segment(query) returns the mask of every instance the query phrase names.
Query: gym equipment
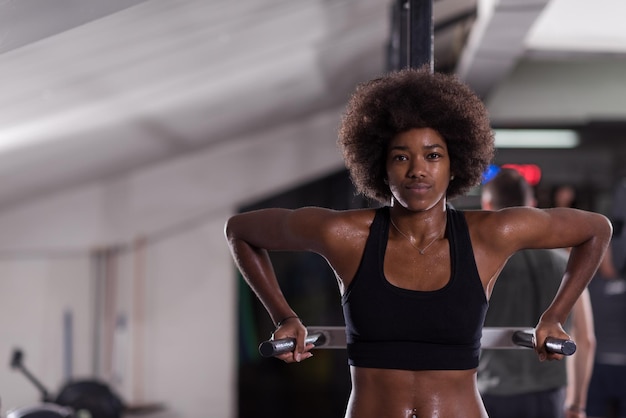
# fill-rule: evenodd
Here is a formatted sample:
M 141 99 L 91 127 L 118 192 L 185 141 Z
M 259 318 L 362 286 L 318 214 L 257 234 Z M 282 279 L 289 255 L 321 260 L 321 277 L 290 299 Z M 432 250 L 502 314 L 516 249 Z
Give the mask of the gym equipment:
M 36 406 L 25 407 L 9 411 L 6 418 L 73 418 L 74 414 L 72 408 L 64 407 L 50 403 L 43 403 L 43 404 Z
M 484 349 L 500 349 L 523 348 L 529 348 L 534 349 L 536 344 L 533 328 L 497 327 L 484 327 L 482 331 L 481 346 Z M 568 356 L 574 354 L 576 350 L 576 343 L 572 340 L 567 340 L 548 337 L 544 343 L 548 352 L 562 354 Z
M 481 345 L 482 349 L 502 349 L 535 348 L 534 328 L 484 327 L 482 331 Z M 307 327 L 308 334 L 305 343 L 314 344 L 315 348 L 334 349 L 342 349 L 346 347 L 345 327 L 340 326 L 328 327 Z M 292 351 L 295 347 L 295 338 L 286 338 L 288 339 L 269 340 L 262 342 L 259 346 L 259 352 L 265 358 Z M 546 341 L 546 349 L 550 352 L 571 356 L 576 350 L 576 345 L 574 341 L 548 337 Z
M 111 390 L 108 385 L 103 382 L 88 379 L 71 381 L 64 385 L 56 397 L 52 397 L 46 388 L 25 366 L 23 362 L 24 356 L 22 350 L 16 349 L 13 353 L 11 361 L 11 367 L 20 371 L 38 388 L 41 393 L 42 404 L 37 406 L 19 409 L 12 412 L 7 418 L 64 418 L 68 417 L 111 418 L 121 418 L 122 414 L 126 409 L 120 397 Z

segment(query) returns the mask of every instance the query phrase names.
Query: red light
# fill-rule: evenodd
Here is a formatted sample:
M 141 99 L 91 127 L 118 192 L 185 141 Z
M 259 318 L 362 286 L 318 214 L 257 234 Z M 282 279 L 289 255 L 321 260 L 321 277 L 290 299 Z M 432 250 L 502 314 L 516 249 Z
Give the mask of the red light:
M 505 168 L 513 169 L 519 172 L 531 186 L 537 185 L 541 179 L 541 175 L 542 175 L 540 167 L 534 164 L 505 164 L 500 167 Z

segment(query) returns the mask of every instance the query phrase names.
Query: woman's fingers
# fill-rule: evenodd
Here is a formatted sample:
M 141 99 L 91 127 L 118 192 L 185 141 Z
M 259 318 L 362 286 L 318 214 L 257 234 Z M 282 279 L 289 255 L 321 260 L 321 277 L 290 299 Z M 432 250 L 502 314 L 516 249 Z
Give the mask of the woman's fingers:
M 275 357 L 287 363 L 301 362 L 302 361 L 312 357 L 313 353 L 309 351 L 315 346 L 312 344 L 307 344 L 302 351 L 298 351 L 297 346 L 294 351 L 286 353 L 281 354 L 276 356 Z

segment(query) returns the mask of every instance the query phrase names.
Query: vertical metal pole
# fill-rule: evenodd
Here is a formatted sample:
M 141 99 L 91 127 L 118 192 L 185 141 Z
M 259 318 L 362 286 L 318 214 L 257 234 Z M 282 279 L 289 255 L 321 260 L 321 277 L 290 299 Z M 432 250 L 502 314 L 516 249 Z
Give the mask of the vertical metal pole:
M 72 310 L 66 309 L 63 314 L 63 359 L 64 381 L 70 381 L 73 377 L 73 342 L 74 338 L 73 334 L 73 315 Z
M 429 63 L 431 72 L 434 72 L 434 32 L 433 9 L 433 0 L 409 0 L 405 2 L 408 8 L 406 14 L 408 31 L 407 44 L 407 63 L 410 68 L 417 68 Z
M 409 0 L 398 0 L 397 14 L 399 35 L 400 37 L 398 48 L 398 64 L 400 69 L 409 67 L 410 48 L 410 44 L 409 40 L 410 36 L 409 7 Z
M 388 54 L 388 70 L 397 70 L 405 68 L 417 68 L 430 63 L 430 71 L 434 72 L 434 33 L 433 0 L 397 0 L 392 3 L 391 16 L 392 21 Z
M 99 378 L 101 374 L 101 363 L 102 327 L 103 305 L 102 296 L 104 292 L 104 284 L 106 272 L 106 255 L 104 250 L 96 250 L 91 253 L 93 281 L 93 330 L 92 375 Z

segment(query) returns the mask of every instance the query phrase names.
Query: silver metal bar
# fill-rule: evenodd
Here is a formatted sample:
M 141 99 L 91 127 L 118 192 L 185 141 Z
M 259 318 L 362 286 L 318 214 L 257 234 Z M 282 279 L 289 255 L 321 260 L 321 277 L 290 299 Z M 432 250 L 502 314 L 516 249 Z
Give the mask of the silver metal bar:
M 482 349 L 510 349 L 535 348 L 534 328 L 496 327 L 483 327 L 482 332 L 481 345 Z M 317 326 L 307 328 L 308 332 L 306 343 L 314 344 L 315 348 L 330 349 L 346 349 L 346 342 L 345 327 L 339 326 L 327 327 Z M 265 341 L 260 344 L 259 351 L 263 357 L 270 357 L 287 352 L 293 351 L 295 347 L 295 339 L 289 337 L 288 339 L 272 340 Z M 548 351 L 571 356 L 576 350 L 575 341 L 558 339 L 549 337 L 546 341 L 546 347 Z
M 498 327 L 484 327 L 482 331 L 481 346 L 484 349 L 503 349 L 526 348 L 534 349 L 535 343 L 534 328 Z M 576 350 L 576 345 L 574 341 L 548 337 L 545 342 L 547 351 L 567 355 L 572 355 Z

